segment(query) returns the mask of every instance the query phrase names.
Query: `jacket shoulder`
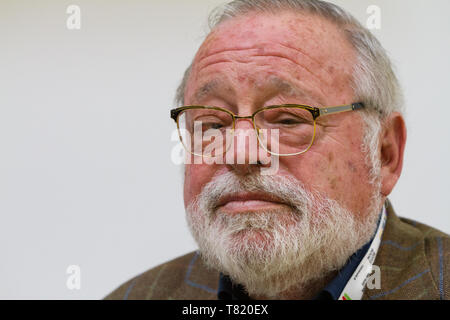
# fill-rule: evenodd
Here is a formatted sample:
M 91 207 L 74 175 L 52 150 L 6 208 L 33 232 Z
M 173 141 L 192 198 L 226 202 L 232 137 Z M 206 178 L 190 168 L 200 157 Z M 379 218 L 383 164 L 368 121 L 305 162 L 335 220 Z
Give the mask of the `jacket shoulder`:
M 387 207 L 388 217 L 379 250 L 374 264 L 380 267 L 381 273 L 381 288 L 365 290 L 364 297 L 370 299 L 423 299 L 427 300 L 442 299 L 450 299 L 450 237 L 446 233 L 422 223 L 410 219 L 397 216 L 389 202 Z
M 203 300 L 216 299 L 219 276 L 219 272 L 207 268 L 197 252 L 192 252 L 148 270 L 134 277 L 121 285 L 116 289 L 105 297 L 106 300 L 125 300 L 129 299 L 136 300 L 194 300 L 199 299 Z
M 447 234 L 437 229 L 411 219 L 401 218 L 402 222 L 409 224 L 421 232 L 423 238 L 424 252 L 435 287 L 440 299 L 450 300 L 450 236 Z

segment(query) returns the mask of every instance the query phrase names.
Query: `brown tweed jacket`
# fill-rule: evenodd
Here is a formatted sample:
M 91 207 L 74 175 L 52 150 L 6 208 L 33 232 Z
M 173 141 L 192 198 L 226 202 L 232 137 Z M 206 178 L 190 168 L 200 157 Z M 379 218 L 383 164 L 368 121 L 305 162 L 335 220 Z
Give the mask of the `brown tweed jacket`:
M 381 275 L 381 289 L 374 289 L 370 290 L 366 288 L 363 299 L 392 299 L 413 300 L 420 299 L 425 300 L 450 299 L 450 237 L 435 229 L 411 220 L 397 217 L 389 201 L 387 207 L 388 216 L 380 247 L 374 264 L 380 267 Z M 125 283 L 108 295 L 104 299 L 175 299 L 179 300 L 212 299 L 217 299 L 217 292 L 219 273 L 206 267 L 197 253 L 193 252 L 144 272 Z

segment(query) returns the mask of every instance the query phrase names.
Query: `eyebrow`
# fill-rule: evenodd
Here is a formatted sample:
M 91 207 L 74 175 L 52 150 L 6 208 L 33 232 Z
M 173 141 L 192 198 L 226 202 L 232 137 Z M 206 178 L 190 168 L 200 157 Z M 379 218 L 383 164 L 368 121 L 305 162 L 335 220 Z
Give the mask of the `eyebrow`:
M 278 77 L 271 77 L 269 81 L 281 92 L 287 95 L 294 96 L 292 95 L 303 96 L 306 94 L 303 91 L 299 90 L 292 85 L 288 82 Z
M 194 96 L 196 100 L 197 101 L 201 101 L 204 97 L 209 95 L 212 91 L 216 90 L 219 86 L 220 82 L 218 79 L 214 79 L 210 81 L 209 81 L 204 84 L 198 89 L 195 91 Z
M 303 88 L 302 89 L 298 88 L 290 83 L 290 82 L 280 78 L 276 76 L 272 76 L 269 81 L 283 94 L 287 96 L 294 97 L 302 97 L 311 98 L 317 101 L 319 104 L 324 105 L 324 103 L 321 97 L 315 94 L 310 90 Z
M 281 94 L 292 97 L 310 97 L 318 101 L 322 105 L 324 105 L 321 97 L 314 94 L 309 90 L 305 89 L 300 89 L 293 85 L 288 81 L 283 79 L 276 76 L 271 76 L 268 81 L 265 80 L 261 87 L 270 85 L 277 89 Z M 200 88 L 195 91 L 194 96 L 196 101 L 200 101 L 218 89 L 220 86 L 224 86 L 223 80 L 219 78 L 214 79 L 206 82 Z

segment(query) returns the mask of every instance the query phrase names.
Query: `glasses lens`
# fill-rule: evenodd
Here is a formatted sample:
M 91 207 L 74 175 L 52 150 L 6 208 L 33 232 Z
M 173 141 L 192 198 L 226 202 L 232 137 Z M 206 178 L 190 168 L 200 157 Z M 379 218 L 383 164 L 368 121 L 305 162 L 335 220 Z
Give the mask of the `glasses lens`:
M 312 144 L 315 133 L 315 122 L 313 116 L 308 110 L 297 107 L 277 107 L 263 110 L 256 114 L 254 118 L 258 133 L 258 137 L 263 147 L 268 151 L 274 154 L 287 155 L 299 154 L 308 150 Z
M 231 131 L 233 124 L 233 117 L 227 112 L 219 110 L 202 108 L 186 109 L 179 115 L 177 121 L 181 140 L 186 150 L 194 155 L 210 157 L 220 156 L 226 152 L 232 141 L 231 136 Z

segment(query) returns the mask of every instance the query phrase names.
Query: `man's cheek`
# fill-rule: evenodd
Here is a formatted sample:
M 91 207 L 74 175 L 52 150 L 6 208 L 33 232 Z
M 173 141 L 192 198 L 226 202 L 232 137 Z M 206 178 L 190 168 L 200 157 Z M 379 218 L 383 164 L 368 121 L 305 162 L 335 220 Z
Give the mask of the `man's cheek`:
M 185 202 L 185 206 L 189 205 L 194 198 L 200 193 L 205 184 L 207 184 L 212 178 L 214 174 L 215 170 L 213 165 L 202 164 L 202 165 L 191 164 L 187 164 L 185 167 L 184 197 Z
M 189 205 L 192 200 L 193 196 L 193 191 L 192 184 L 193 186 L 192 175 L 192 165 L 185 165 L 185 169 L 184 186 L 184 198 L 185 208 Z

